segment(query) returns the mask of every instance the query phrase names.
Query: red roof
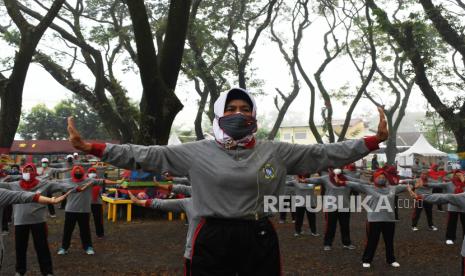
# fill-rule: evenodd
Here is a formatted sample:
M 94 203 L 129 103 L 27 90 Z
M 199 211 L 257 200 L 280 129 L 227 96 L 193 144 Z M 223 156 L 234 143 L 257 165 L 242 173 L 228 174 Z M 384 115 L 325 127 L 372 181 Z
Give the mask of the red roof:
M 71 154 L 75 152 L 81 153 L 75 149 L 68 140 L 15 140 L 11 146 L 9 154 L 24 154 L 28 155 L 41 154 Z M 86 142 L 95 143 L 106 143 L 119 144 L 119 141 L 86 140 Z

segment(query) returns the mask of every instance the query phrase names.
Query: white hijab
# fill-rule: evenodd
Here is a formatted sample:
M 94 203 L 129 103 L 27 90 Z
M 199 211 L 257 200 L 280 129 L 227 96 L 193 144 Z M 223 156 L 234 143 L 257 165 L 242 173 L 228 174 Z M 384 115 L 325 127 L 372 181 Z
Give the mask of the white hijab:
M 245 146 L 254 139 L 254 134 L 249 135 L 239 140 L 235 140 L 229 136 L 220 128 L 219 123 L 219 118 L 223 117 L 227 98 L 230 92 L 234 90 L 238 90 L 242 92 L 247 95 L 253 104 L 252 111 L 252 117 L 256 119 L 256 104 L 254 99 L 249 92 L 241 88 L 233 88 L 226 92 L 221 94 L 219 98 L 216 101 L 214 105 L 214 111 L 215 117 L 213 121 L 213 130 L 215 138 L 218 143 L 222 145 L 226 148 L 230 148 L 236 146 Z

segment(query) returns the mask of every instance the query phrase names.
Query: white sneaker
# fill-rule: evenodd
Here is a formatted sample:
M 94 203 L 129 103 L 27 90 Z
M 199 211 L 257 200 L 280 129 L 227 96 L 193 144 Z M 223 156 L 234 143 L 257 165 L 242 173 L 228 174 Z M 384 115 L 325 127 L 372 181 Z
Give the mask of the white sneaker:
M 436 231 L 439 229 L 435 226 L 430 226 L 429 229 L 431 231 Z
M 314 236 L 315 237 L 320 236 L 320 234 L 319 233 L 315 233 L 310 231 L 310 235 Z
M 85 251 L 86 254 L 89 255 L 94 255 L 95 253 L 94 249 L 93 248 L 89 246 Z
M 57 253 L 59 255 L 66 255 L 68 252 L 66 249 L 62 248 L 60 248 Z
M 392 267 L 396 267 L 394 268 L 400 267 L 400 264 L 398 262 L 394 262 L 390 264 Z
M 454 243 L 454 241 L 450 240 L 446 240 L 446 245 L 453 245 Z
M 365 268 L 370 268 L 371 266 L 371 264 L 369 263 L 362 263 L 362 267 Z
M 354 245 L 350 244 L 351 245 L 343 245 L 344 250 L 345 249 L 352 250 L 356 248 Z
M 323 250 L 326 251 L 330 251 L 331 250 L 331 246 L 324 246 Z
M 412 231 L 414 231 L 414 232 L 419 230 L 420 229 L 416 227 L 412 227 Z

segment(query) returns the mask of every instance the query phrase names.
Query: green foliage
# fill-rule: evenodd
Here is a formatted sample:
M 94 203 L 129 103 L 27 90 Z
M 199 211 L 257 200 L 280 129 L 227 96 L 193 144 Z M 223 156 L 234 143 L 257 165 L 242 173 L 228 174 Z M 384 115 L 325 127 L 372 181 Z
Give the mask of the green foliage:
M 246 26 L 250 27 L 250 36 L 255 25 L 263 18 L 259 18 L 257 22 L 252 21 L 246 24 L 247 19 L 256 17 L 259 10 L 263 8 L 264 2 L 258 0 L 246 1 L 243 17 L 238 15 L 241 9 L 241 0 L 236 0 L 232 1 L 202 1 L 199 7 L 196 19 L 190 27 L 190 31 L 196 37 L 197 45 L 188 45 L 189 47 L 185 49 L 184 56 L 185 69 L 184 73 L 191 79 L 199 76 L 200 72 L 193 66 L 188 65 L 199 63 L 199 59 L 192 49 L 195 46 L 202 52 L 202 58 L 206 63 L 215 79 L 217 84 L 223 83 L 223 80 L 227 80 L 221 90 L 225 90 L 234 85 L 228 80 L 236 80 L 237 76 L 236 68 L 237 64 L 234 58 L 233 50 L 228 40 L 228 32 L 230 28 L 234 29 L 233 33 L 242 36 L 244 35 Z M 248 89 L 257 90 L 263 85 L 263 81 L 259 79 L 255 74 L 255 68 L 248 68 L 246 75 Z M 222 54 L 225 48 L 227 51 L 223 58 L 213 66 L 210 65 Z M 240 39 L 236 38 L 236 43 L 242 43 L 244 39 Z M 251 64 L 252 58 L 248 58 L 247 64 Z M 239 52 L 242 45 L 238 44 Z M 260 94 L 262 91 L 254 91 Z
M 257 131 L 255 137 L 260 140 L 264 140 L 268 138 L 269 133 L 271 130 L 265 127 L 259 127 Z M 279 133 L 275 136 L 278 137 L 279 137 Z
M 67 117 L 71 116 L 75 117 L 76 126 L 80 131 L 82 136 L 88 139 L 98 139 L 107 140 L 111 138 L 103 126 L 97 114 L 84 102 L 78 99 L 74 98 L 72 99 L 64 100 L 59 103 L 52 109 L 47 108 L 44 104 L 40 104 L 33 107 L 30 112 L 23 114 L 20 125 L 17 132 L 25 139 L 35 139 L 60 140 L 68 138 L 67 125 Z
M 453 153 L 456 151 L 457 145 L 455 138 L 451 130 L 444 121 L 438 114 L 438 113 L 432 110 L 428 106 L 426 113 L 426 118 L 421 123 L 422 127 L 422 131 L 425 137 L 432 146 L 442 151 L 449 153 Z

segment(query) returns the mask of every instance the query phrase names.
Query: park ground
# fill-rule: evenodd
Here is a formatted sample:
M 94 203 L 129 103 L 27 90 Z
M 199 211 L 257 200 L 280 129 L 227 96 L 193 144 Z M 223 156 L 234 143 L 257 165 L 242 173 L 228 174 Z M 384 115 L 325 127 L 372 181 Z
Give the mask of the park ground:
M 284 275 L 433 275 L 460 275 L 460 250 L 462 238 L 454 245 L 446 247 L 444 237 L 448 213 L 438 212 L 435 206 L 433 216 L 439 231 L 433 232 L 426 229 L 426 220 L 423 213 L 419 225 L 420 231 L 413 233 L 410 227 L 411 209 L 400 209 L 400 222 L 397 223 L 395 237 L 395 249 L 397 260 L 401 264 L 401 268 L 392 268 L 385 263 L 384 245 L 381 239 L 371 269 L 362 269 L 360 262 L 365 240 L 365 213 L 351 214 L 351 236 L 356 250 L 343 250 L 338 231 L 331 251 L 323 251 L 323 236 L 316 237 L 305 235 L 295 239 L 293 223 L 278 224 L 277 219 L 273 218 L 279 236 Z M 162 217 L 150 217 L 140 218 L 128 223 L 121 220 L 116 223 L 105 221 L 106 238 L 98 241 L 93 234 L 93 238 L 96 255 L 88 256 L 81 250 L 78 231 L 75 230 L 69 255 L 59 257 L 56 253 L 61 241 L 64 213 L 58 209 L 57 218 L 49 219 L 49 240 L 56 275 L 183 275 L 182 259 L 187 226 L 180 220 L 169 221 Z M 6 254 L 2 275 L 14 275 L 14 267 L 15 259 L 13 230 L 6 238 Z M 30 240 L 28 254 L 29 275 L 40 275 L 35 253 Z M 317 214 L 318 232 L 322 234 L 324 227 L 323 214 Z M 463 236 L 461 230 L 457 234 L 458 238 Z M 94 229 L 91 223 L 93 233 Z

